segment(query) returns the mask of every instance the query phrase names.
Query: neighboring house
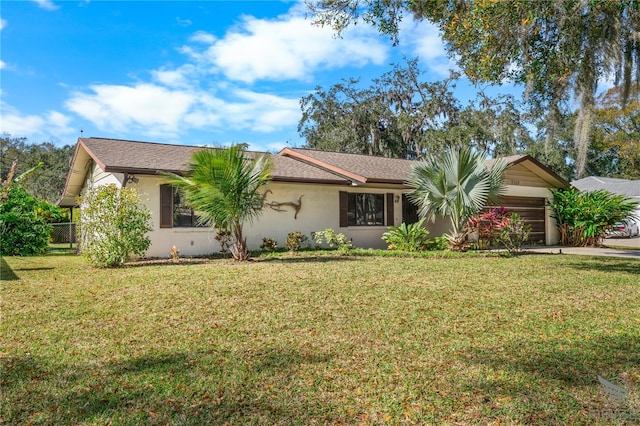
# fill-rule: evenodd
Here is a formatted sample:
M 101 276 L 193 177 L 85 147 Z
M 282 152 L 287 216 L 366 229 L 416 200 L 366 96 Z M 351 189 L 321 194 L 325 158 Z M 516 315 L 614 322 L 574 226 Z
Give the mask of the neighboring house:
M 603 177 L 596 177 L 592 176 L 577 180 L 572 182 L 572 185 L 579 190 L 588 192 L 598 190 L 606 190 L 613 193 L 623 195 L 631 198 L 632 200 L 640 203 L 640 180 L 634 180 Z M 640 218 L 640 205 L 639 203 L 636 213 L 636 215 Z M 635 220 L 640 224 L 640 219 Z
M 265 187 L 265 205 L 263 213 L 254 223 L 246 225 L 245 233 L 250 249 L 258 249 L 264 237 L 273 238 L 282 247 L 289 232 L 299 231 L 308 236 L 314 231 L 331 228 L 348 236 L 356 247 L 385 248 L 381 236 L 389 226 L 417 220 L 416 208 L 406 199 L 410 189 L 405 183 L 415 161 L 285 147 L 279 154 L 267 154 L 273 161 L 272 181 Z M 112 183 L 121 187 L 134 185 L 152 214 L 151 248 L 146 252 L 148 257 L 168 257 L 170 248 L 175 245 L 182 255 L 203 255 L 220 250 L 215 231 L 198 226 L 196 213 L 184 205 L 179 193 L 164 183 L 160 171 L 184 173 L 193 153 L 202 147 L 186 146 L 97 138 L 79 138 L 62 197 L 58 203 L 62 207 L 76 207 L 78 198 L 87 187 Z M 567 188 L 569 183 L 530 156 L 513 156 L 506 159 L 510 165 L 506 173 L 507 192 L 502 205 L 521 214 L 533 227 L 531 240 L 545 244 L 555 244 L 559 234 L 545 202 L 551 197 L 550 188 Z M 427 226 L 434 237 L 448 230 L 448 220 L 439 220 Z

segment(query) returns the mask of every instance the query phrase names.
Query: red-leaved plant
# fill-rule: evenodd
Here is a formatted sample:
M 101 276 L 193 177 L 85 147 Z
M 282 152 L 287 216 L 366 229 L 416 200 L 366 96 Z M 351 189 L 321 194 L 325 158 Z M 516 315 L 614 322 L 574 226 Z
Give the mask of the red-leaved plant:
M 467 227 L 470 232 L 477 232 L 478 236 L 478 248 L 487 248 L 491 246 L 504 227 L 505 228 L 509 223 L 509 219 L 510 211 L 502 206 L 501 207 L 485 210 L 481 214 L 470 219 L 467 223 Z

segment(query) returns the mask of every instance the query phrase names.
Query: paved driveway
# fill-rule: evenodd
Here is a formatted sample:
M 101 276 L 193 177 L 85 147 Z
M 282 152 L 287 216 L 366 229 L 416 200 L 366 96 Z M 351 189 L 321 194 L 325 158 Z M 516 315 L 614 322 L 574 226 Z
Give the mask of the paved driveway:
M 604 240 L 603 245 L 608 246 L 615 246 L 636 249 L 640 250 L 640 235 L 632 238 L 621 238 L 623 237 L 609 238 Z
M 531 252 L 548 253 L 559 254 L 557 253 L 567 254 L 616 257 L 636 259 L 640 260 L 640 237 L 636 237 L 631 239 L 627 238 L 614 238 L 606 239 L 603 243 L 604 247 L 568 247 L 556 246 L 534 247 L 527 250 Z M 624 248 L 610 248 L 606 246 L 626 247 Z

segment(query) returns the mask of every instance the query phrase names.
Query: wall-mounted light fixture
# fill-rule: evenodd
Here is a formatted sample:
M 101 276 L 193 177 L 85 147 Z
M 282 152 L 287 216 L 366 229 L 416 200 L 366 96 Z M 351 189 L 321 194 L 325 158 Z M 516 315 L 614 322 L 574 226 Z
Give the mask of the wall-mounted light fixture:
M 401 196 L 396 194 L 395 197 L 395 202 L 396 204 L 400 202 Z
M 128 183 L 136 183 L 136 185 L 139 181 L 139 178 L 132 174 L 133 175 L 128 175 L 126 181 Z

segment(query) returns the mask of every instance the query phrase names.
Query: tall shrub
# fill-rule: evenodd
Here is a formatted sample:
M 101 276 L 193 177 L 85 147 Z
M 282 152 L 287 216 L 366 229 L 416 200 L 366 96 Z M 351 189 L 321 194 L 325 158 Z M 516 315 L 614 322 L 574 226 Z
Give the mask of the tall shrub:
M 141 202 L 136 190 L 132 188 L 119 188 L 112 184 L 96 187 L 86 193 L 81 202 L 80 235 L 80 251 L 93 265 L 103 267 L 115 267 L 120 266 L 132 255 L 143 256 L 150 244 L 150 240 L 146 234 L 153 229 L 150 225 L 151 213 Z
M 501 227 L 496 237 L 496 241 L 500 244 L 504 246 L 508 253 L 512 255 L 516 255 L 521 253 L 523 244 L 528 240 L 531 230 L 531 226 L 524 221 L 517 213 L 511 213 L 503 222 L 504 226 Z
M 582 192 L 573 187 L 566 189 L 553 190 L 553 199 L 549 204 L 554 210 L 552 217 L 556 219 L 560 234 L 562 246 L 592 246 L 599 245 L 604 237 L 606 230 L 618 222 L 635 217 L 633 212 L 638 207 L 638 202 L 634 202 L 631 198 L 604 190 L 598 190 L 590 192 Z
M 6 189 L 6 196 L 0 204 L 0 255 L 14 255 L 27 256 L 45 253 L 47 249 L 51 231 L 51 227 L 48 223 L 47 216 L 56 208 L 44 201 L 40 201 L 31 195 L 20 185 L 12 182 Z

